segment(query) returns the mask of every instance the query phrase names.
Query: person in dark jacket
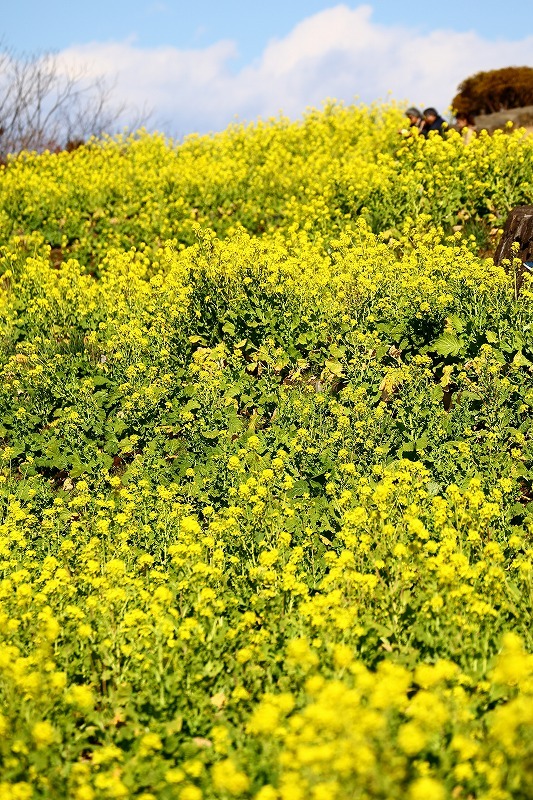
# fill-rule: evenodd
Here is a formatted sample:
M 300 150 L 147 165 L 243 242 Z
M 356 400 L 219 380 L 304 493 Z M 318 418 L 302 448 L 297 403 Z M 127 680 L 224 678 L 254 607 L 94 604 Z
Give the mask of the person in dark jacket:
M 436 131 L 443 136 L 448 126 L 445 120 L 441 117 L 436 109 L 430 106 L 429 108 L 425 109 L 423 113 L 425 124 L 422 132 L 426 139 L 431 131 Z

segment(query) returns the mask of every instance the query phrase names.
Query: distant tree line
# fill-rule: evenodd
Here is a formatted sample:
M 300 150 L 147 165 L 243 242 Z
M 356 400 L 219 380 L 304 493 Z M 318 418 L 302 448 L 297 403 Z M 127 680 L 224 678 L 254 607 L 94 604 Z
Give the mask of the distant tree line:
M 508 67 L 491 71 L 479 72 L 463 81 L 458 88 L 458 93 L 452 101 L 452 107 L 456 113 L 477 115 L 488 114 L 525 106 L 533 105 L 533 67 Z
M 18 55 L 12 49 L 0 44 L 0 158 L 4 161 L 8 154 L 28 150 L 41 152 L 47 150 L 72 149 L 93 135 L 99 136 L 106 132 L 112 132 L 126 115 L 130 115 L 128 128 L 133 129 L 145 123 L 150 114 L 136 112 L 125 104 L 113 101 L 113 84 L 102 78 L 89 77 L 85 69 L 66 68 L 61 64 L 58 56 L 53 53 Z

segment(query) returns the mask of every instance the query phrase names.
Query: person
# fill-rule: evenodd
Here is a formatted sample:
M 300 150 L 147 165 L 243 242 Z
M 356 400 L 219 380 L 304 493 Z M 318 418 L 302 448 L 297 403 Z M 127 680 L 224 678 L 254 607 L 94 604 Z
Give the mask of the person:
M 425 124 L 423 130 L 423 135 L 427 138 L 431 131 L 436 131 L 442 135 L 443 135 L 448 126 L 445 120 L 441 117 L 436 109 L 431 107 L 425 109 L 423 113 Z
M 420 133 L 422 133 L 424 128 L 425 123 L 421 111 L 415 107 L 410 107 L 406 110 L 405 114 L 409 120 L 410 128 L 408 129 L 404 128 L 399 131 L 402 135 L 406 135 L 410 133 L 413 127 L 417 128 Z
M 471 141 L 475 134 L 476 130 L 475 118 L 472 114 L 459 112 L 456 116 L 456 125 L 457 129 L 462 135 L 464 143 L 467 144 Z

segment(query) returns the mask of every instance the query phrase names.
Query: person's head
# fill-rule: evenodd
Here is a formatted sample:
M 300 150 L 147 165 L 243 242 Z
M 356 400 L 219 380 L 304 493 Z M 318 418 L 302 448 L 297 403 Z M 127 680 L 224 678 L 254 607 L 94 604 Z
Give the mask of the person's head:
M 412 125 L 416 125 L 422 117 L 420 110 L 415 107 L 409 107 L 405 113 L 409 120 Z
M 436 109 L 432 107 L 424 109 L 423 113 L 425 121 L 431 124 L 439 117 L 438 113 Z
M 456 122 L 457 126 L 461 131 L 465 127 L 475 127 L 475 119 L 472 114 L 464 113 L 458 113 L 456 116 Z

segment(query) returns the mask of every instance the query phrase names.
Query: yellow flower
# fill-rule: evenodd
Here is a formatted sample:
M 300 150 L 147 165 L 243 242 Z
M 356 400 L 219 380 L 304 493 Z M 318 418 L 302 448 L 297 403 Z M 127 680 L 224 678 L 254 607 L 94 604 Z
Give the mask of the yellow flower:
M 245 664 L 253 658 L 253 649 L 246 647 L 242 648 L 236 652 L 236 659 L 239 664 Z
M 77 631 L 78 634 L 81 639 L 89 639 L 93 632 L 92 626 L 86 623 L 83 623 L 78 626 Z
M 347 667 L 353 660 L 354 656 L 353 649 L 347 645 L 343 644 L 338 644 L 334 646 L 333 656 L 334 664 L 337 669 L 341 669 Z
M 197 535 L 201 534 L 201 527 L 196 518 L 190 516 L 186 517 L 183 517 L 180 522 L 180 526 L 183 533 L 193 535 Z
M 93 693 L 90 687 L 86 685 L 74 685 L 69 688 L 66 697 L 66 701 L 83 711 L 90 711 L 94 706 L 94 698 Z
M 398 734 L 398 742 L 403 751 L 410 756 L 415 755 L 425 748 L 427 740 L 427 737 L 423 730 L 415 723 L 410 722 L 400 727 Z
M 255 794 L 254 800 L 278 800 L 279 794 L 277 790 L 273 787 L 269 785 L 265 785 Z
M 0 782 L 0 800 L 30 800 L 33 796 L 33 790 L 30 784 L 26 782 L 15 782 L 17 783 Z
M 95 792 L 93 788 L 88 784 L 83 784 L 77 787 L 74 792 L 74 796 L 75 800 L 94 800 L 95 796 Z
M 201 760 L 197 759 L 191 759 L 182 763 L 182 767 L 186 774 L 193 778 L 199 778 L 202 774 L 204 766 Z
M 239 770 L 231 759 L 227 759 L 216 763 L 212 768 L 212 775 L 213 785 L 215 789 L 236 796 L 240 795 L 247 791 L 250 785 L 250 781 L 246 774 Z
M 156 733 L 150 732 L 141 737 L 139 751 L 140 756 L 145 756 L 150 754 L 158 750 L 162 749 L 162 742 L 160 736 Z
M 129 794 L 128 790 L 124 783 L 121 780 L 118 772 L 109 771 L 97 774 L 94 780 L 95 787 L 101 790 L 104 795 L 111 798 L 127 798 Z
M 314 667 L 318 664 L 318 657 L 316 653 L 311 647 L 308 640 L 304 637 L 290 640 L 287 645 L 287 657 L 286 661 L 289 666 L 298 666 L 304 669 L 308 670 Z
M 409 791 L 409 796 L 410 800 L 445 800 L 446 794 L 445 790 L 442 784 L 436 780 L 430 777 L 421 777 L 411 784 Z
M 113 744 L 100 747 L 93 751 L 92 756 L 92 763 L 96 765 L 105 764 L 114 761 L 119 761 L 123 759 L 124 753 L 120 748 Z
M 38 749 L 44 748 L 53 743 L 57 735 L 53 726 L 48 721 L 42 721 L 35 724 L 32 729 L 32 737 Z
M 179 796 L 179 800 L 202 800 L 203 796 L 201 789 L 191 784 L 190 784 L 181 789 Z
M 185 780 L 186 776 L 183 770 L 178 768 L 172 768 L 165 773 L 165 779 L 167 783 L 173 784 L 177 784 L 182 782 Z
M 117 576 L 122 574 L 125 572 L 126 568 L 124 561 L 120 559 L 115 558 L 110 560 L 106 565 L 106 570 L 109 574 Z
M 496 666 L 493 672 L 493 680 L 497 683 L 501 683 L 509 685 L 519 685 L 524 681 L 533 677 L 533 655 L 526 653 L 523 647 L 523 643 L 519 636 L 513 633 L 506 633 L 503 638 L 503 646 L 501 654 L 498 657 Z
M 268 734 L 273 732 L 278 726 L 281 714 L 281 710 L 271 702 L 262 702 L 254 711 L 246 727 L 247 732 L 254 734 Z

